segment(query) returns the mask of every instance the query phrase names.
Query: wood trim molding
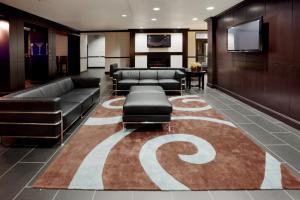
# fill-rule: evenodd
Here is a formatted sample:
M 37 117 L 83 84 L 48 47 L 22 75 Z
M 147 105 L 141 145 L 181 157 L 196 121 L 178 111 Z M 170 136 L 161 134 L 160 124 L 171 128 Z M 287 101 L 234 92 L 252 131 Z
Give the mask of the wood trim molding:
M 146 55 L 156 53 L 166 54 L 175 55 L 183 55 L 183 52 L 135 52 L 135 56 L 138 55 Z

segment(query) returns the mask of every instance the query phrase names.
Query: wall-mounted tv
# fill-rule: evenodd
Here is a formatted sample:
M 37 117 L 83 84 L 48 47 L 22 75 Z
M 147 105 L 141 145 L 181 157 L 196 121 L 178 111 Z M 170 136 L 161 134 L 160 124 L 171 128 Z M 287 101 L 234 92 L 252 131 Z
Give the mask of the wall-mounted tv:
M 227 31 L 227 50 L 231 52 L 261 52 L 262 50 L 262 25 L 263 21 L 262 18 L 259 18 L 248 22 L 239 24 L 228 28 Z
M 150 48 L 164 48 L 171 47 L 171 35 L 147 35 L 147 47 Z

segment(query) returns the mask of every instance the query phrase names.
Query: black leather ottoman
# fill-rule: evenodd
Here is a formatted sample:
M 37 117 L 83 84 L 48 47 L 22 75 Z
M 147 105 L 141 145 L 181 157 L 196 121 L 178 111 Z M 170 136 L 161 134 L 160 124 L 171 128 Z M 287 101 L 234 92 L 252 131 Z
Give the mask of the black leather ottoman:
M 124 128 L 126 124 L 133 123 L 131 124 L 140 123 L 170 123 L 171 120 L 172 106 L 163 90 L 160 86 L 132 86 L 123 106 L 123 122 Z

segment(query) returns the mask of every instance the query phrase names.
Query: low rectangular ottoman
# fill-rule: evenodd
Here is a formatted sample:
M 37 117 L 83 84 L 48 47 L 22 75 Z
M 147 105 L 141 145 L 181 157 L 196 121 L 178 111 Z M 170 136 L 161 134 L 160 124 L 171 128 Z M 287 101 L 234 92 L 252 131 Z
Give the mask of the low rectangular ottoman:
M 160 86 L 132 86 L 123 106 L 123 124 L 124 126 L 129 123 L 170 123 L 171 120 L 172 106 L 163 90 Z

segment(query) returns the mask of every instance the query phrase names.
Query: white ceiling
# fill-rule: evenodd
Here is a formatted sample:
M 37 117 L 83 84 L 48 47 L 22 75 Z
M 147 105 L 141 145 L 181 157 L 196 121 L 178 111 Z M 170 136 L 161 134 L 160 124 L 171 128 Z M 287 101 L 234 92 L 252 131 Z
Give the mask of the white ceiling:
M 214 16 L 236 4 L 243 0 L 0 0 L 1 2 L 45 18 L 82 31 L 89 30 L 113 30 L 139 28 L 142 26 L 144 28 L 178 28 L 205 29 L 207 28 L 204 19 Z M 205 7 L 213 6 L 216 8 L 212 11 L 207 11 Z M 160 11 L 153 11 L 152 7 L 160 7 Z M 193 17 L 197 17 L 199 21 L 192 21 Z M 121 17 L 121 14 L 129 15 L 125 18 Z M 151 21 L 151 18 L 157 18 L 157 21 Z

